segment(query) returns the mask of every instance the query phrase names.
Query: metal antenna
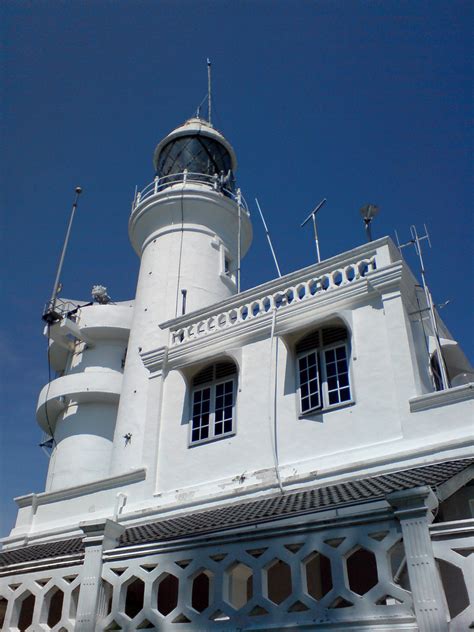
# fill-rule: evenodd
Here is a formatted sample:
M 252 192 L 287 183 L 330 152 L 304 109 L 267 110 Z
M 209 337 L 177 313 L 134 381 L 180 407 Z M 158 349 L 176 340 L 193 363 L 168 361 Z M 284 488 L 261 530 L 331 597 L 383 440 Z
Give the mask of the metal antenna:
M 208 84 L 208 121 L 212 126 L 212 94 L 211 71 L 211 62 L 209 58 L 207 58 L 207 62 Z
M 61 317 L 55 311 L 57 296 L 60 290 L 60 277 L 69 240 L 73 221 L 77 207 L 79 195 L 82 193 L 82 188 L 78 185 L 75 189 L 75 195 L 68 226 L 60 258 L 50 300 L 46 307 L 45 311 L 42 317 L 44 321 L 50 324 L 59 319 Z
M 325 197 L 313 210 L 307 217 L 300 226 L 302 228 L 312 217 L 314 233 L 316 250 L 318 264 L 321 260 L 319 245 L 319 242 L 316 221 L 316 213 L 320 210 L 327 200 Z
M 241 244 L 242 214 L 241 216 L 242 208 L 242 196 L 240 187 L 237 191 L 238 215 L 238 229 L 237 252 L 237 293 L 240 293 L 241 289 Z
M 443 390 L 449 389 L 449 381 L 446 367 L 442 353 L 441 345 L 435 310 L 431 294 L 426 279 L 426 273 L 422 251 L 421 242 L 426 239 L 431 249 L 431 244 L 426 224 L 424 224 L 425 235 L 419 236 L 415 225 L 410 226 L 411 239 L 404 244 L 400 244 L 397 232 L 396 235 L 398 247 L 400 251 L 407 246 L 413 245 L 416 253 L 419 259 L 422 282 L 434 337 L 437 356 L 441 374 L 441 379 Z
M 281 277 L 281 272 L 278 263 L 277 259 L 272 243 L 268 228 L 266 223 L 261 209 L 257 198 L 255 198 L 255 201 L 260 214 L 265 231 L 267 238 L 271 251 L 277 270 L 278 276 Z

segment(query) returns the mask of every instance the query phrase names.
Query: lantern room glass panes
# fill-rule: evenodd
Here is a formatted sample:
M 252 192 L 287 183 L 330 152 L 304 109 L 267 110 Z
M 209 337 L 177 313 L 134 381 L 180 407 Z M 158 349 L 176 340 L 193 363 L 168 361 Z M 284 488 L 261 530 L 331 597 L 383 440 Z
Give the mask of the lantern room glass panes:
M 226 148 L 219 142 L 203 135 L 195 135 L 191 136 L 182 136 L 167 143 L 160 153 L 157 165 L 158 176 L 163 177 L 183 173 L 185 169 L 191 174 L 202 174 L 211 176 L 230 173 L 232 168 L 231 158 Z

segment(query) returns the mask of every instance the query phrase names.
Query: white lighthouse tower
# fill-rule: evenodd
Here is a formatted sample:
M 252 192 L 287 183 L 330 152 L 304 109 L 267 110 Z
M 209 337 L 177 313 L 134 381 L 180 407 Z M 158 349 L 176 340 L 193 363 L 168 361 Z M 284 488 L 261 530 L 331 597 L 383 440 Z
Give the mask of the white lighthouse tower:
M 237 163 L 233 148 L 225 138 L 207 122 L 195 117 L 173 131 L 158 144 L 154 152 L 155 180 L 135 198 L 129 223 L 129 234 L 133 247 L 141 259 L 135 302 L 111 463 L 111 474 L 119 474 L 143 464 L 144 451 L 152 437 L 145 437 L 146 399 L 143 394 L 148 387 L 148 374 L 141 357 L 141 351 L 167 344 L 168 332 L 160 329 L 159 324 L 188 312 L 209 306 L 236 293 L 240 272 L 240 259 L 248 250 L 253 235 L 248 212 L 242 203 L 240 192 L 235 190 L 235 174 Z

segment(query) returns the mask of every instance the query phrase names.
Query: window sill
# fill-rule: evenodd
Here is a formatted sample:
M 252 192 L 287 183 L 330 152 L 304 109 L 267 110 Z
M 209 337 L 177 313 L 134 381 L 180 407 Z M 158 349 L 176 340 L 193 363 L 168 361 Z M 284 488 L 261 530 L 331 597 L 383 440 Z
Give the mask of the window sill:
M 235 436 L 236 432 L 237 431 L 233 431 L 228 433 L 221 435 L 196 441 L 188 444 L 188 448 L 192 448 L 203 445 L 213 443 Z
M 321 415 L 335 410 L 338 410 L 356 405 L 354 400 L 349 400 L 351 401 L 347 401 L 327 407 L 314 409 L 310 411 L 303 413 L 299 413 L 298 418 L 299 419 L 311 418 L 317 415 Z
M 226 274 L 221 272 L 219 275 L 220 279 L 224 282 L 225 286 L 226 284 L 230 289 L 235 290 L 236 288 L 236 281 L 233 276 Z

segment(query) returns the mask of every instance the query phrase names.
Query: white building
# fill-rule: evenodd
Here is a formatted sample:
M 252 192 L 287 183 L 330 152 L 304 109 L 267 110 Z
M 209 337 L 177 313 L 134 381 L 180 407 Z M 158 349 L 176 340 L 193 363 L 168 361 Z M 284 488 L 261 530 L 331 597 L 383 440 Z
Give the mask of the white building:
M 234 180 L 237 159 L 229 142 L 206 121 L 192 119 L 166 137 L 155 150 L 156 179 L 134 198 L 129 224 L 130 240 L 141 261 L 135 300 L 106 304 L 58 300 L 45 332 L 50 338 L 50 362 L 58 375 L 39 393 L 37 422 L 51 438 L 52 450 L 45 492 L 18 497 L 18 519 L 2 551 L 0 595 L 4 630 L 286 630 L 467 630 L 474 619 L 474 583 L 470 553 L 474 550 L 472 370 L 459 346 L 439 320 L 439 341 L 431 326 L 423 292 L 390 238 L 382 238 L 239 294 L 239 262 L 252 243 L 252 226 L 247 208 Z M 440 372 L 444 360 L 449 383 L 445 389 Z M 438 343 L 443 350 L 443 362 L 436 353 Z

